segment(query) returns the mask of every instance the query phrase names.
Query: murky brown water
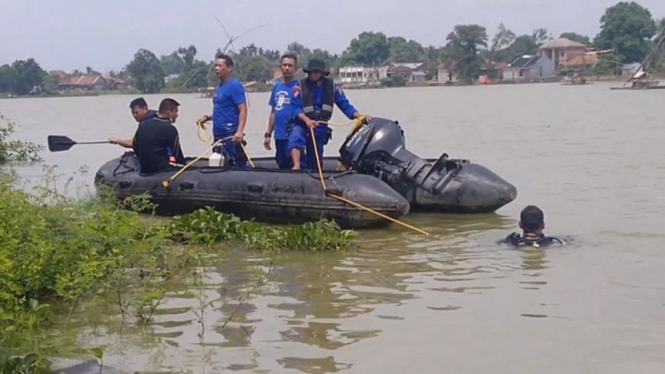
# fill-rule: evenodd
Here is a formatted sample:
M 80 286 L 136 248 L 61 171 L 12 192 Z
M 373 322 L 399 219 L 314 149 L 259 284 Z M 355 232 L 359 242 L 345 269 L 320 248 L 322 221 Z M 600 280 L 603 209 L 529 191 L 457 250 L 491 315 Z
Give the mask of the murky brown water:
M 663 242 L 665 166 L 662 143 L 665 136 L 664 92 L 610 91 L 607 83 L 586 86 L 563 86 L 556 84 L 458 88 L 426 88 L 348 91 L 349 97 L 361 111 L 402 121 L 409 149 L 422 156 L 435 157 L 443 152 L 483 164 L 518 187 L 518 199 L 494 214 L 477 216 L 409 215 L 405 220 L 433 233 L 428 239 L 394 225 L 390 230 L 363 232 L 357 249 L 343 254 L 293 254 L 276 258 L 267 286 L 240 307 L 227 327 L 221 328 L 235 304 L 205 310 L 203 335 L 195 313 L 200 301 L 180 296 L 171 297 L 157 315 L 152 333 L 127 329 L 120 336 L 115 316 L 98 316 L 107 328 L 97 328 L 98 338 L 88 344 L 106 345 L 105 363 L 126 370 L 213 372 L 402 373 L 665 373 L 665 259 Z M 110 134 L 131 136 L 136 126 L 128 111 L 130 96 L 0 101 L 0 111 L 21 125 L 18 137 L 45 144 L 47 134 L 64 134 L 76 140 L 103 140 Z M 527 204 L 538 204 L 546 213 L 547 232 L 573 238 L 569 246 L 543 251 L 517 252 L 492 244 L 516 228 L 518 213 Z M 218 298 L 223 286 L 231 300 L 253 284 L 251 268 L 271 262 L 233 250 L 216 267 L 208 269 L 208 298 Z M 79 146 L 65 153 L 45 154 L 47 163 L 59 165 L 60 172 L 71 174 L 86 164 L 91 172 L 76 178 L 89 183 L 101 163 L 120 154 L 117 146 Z M 194 120 L 211 109 L 210 100 L 190 95 L 172 95 L 182 103 L 179 124 L 186 154 L 196 155 L 208 147 L 196 138 Z M 247 136 L 252 156 L 270 155 L 260 146 L 267 122 L 267 93 L 252 94 Z M 325 155 L 335 155 L 347 129 L 337 129 Z M 38 165 L 22 170 L 24 176 L 39 176 L 42 168 Z M 145 97 L 155 108 L 163 94 Z M 346 121 L 337 113 L 336 122 Z

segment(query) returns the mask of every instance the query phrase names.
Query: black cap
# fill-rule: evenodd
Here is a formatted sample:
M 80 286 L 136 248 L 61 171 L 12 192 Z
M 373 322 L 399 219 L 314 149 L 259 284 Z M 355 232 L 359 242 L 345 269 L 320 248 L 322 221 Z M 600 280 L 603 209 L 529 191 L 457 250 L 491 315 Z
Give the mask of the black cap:
M 321 60 L 317 59 L 310 59 L 308 63 L 307 67 L 302 70 L 306 73 L 307 73 L 315 71 L 319 71 L 323 73 L 324 75 L 328 75 L 329 73 L 328 69 L 325 67 L 325 63 Z

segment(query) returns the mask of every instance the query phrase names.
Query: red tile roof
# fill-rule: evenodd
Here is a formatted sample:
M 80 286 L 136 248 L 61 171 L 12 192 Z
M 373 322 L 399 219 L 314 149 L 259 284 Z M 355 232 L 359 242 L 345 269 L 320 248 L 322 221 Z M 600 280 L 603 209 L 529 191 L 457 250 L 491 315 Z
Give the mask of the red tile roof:
M 565 38 L 559 38 L 550 41 L 542 45 L 539 49 L 585 49 L 586 47 L 585 45 Z
M 65 71 L 59 70 L 54 70 L 49 72 L 50 75 L 59 76 L 57 77 L 63 78 L 67 76 L 67 73 Z
M 107 82 L 100 76 L 96 75 L 82 75 L 80 76 L 67 76 L 62 80 L 61 85 L 85 86 L 91 86 L 97 84 L 100 79 L 105 83 Z

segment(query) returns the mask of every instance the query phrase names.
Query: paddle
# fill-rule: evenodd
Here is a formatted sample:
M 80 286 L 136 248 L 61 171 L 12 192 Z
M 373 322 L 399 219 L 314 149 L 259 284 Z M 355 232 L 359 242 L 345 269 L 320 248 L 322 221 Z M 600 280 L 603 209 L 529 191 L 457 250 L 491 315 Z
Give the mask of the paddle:
M 81 142 L 77 142 L 65 136 L 49 135 L 48 138 L 48 147 L 51 152 L 56 152 L 69 150 L 71 147 L 77 144 L 110 144 L 110 141 L 103 141 Z

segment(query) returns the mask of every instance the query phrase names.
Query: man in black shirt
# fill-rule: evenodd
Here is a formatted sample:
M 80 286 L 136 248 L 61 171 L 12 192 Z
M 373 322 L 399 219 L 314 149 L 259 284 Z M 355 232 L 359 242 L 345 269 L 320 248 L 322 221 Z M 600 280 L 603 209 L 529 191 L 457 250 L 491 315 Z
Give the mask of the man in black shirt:
M 139 124 L 156 116 L 158 111 L 150 110 L 148 107 L 148 105 L 144 98 L 140 97 L 131 101 L 129 106 L 131 110 L 132 115 Z M 110 144 L 116 144 L 121 146 L 125 148 L 133 148 L 133 139 L 118 139 L 112 136 L 108 138 Z
M 150 174 L 171 169 L 170 158 L 172 156 L 177 164 L 185 164 L 186 162 L 180 145 L 178 129 L 172 124 L 177 120 L 179 103 L 172 99 L 167 98 L 160 103 L 158 115 L 140 124 L 135 134 L 133 144 L 133 149 L 139 161 L 141 174 Z
M 544 218 L 544 214 L 540 208 L 530 205 L 521 210 L 519 226 L 524 231 L 521 235 L 517 232 L 513 232 L 503 240 L 498 243 L 503 244 L 508 244 L 517 247 L 531 246 L 534 247 L 546 247 L 553 244 L 565 244 L 565 242 L 559 238 L 546 236 L 543 232 L 545 227 Z

